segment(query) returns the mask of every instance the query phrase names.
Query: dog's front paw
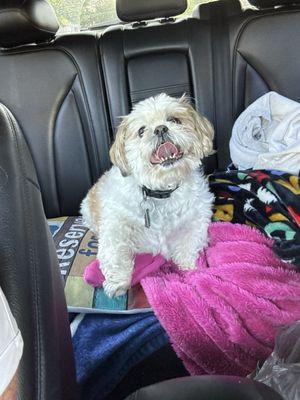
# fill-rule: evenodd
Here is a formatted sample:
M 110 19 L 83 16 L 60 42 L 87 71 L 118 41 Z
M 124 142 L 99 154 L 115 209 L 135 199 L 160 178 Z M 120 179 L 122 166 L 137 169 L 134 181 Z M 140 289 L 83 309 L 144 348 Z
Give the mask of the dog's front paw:
M 180 270 L 186 271 L 193 270 L 197 268 L 197 258 L 193 257 L 186 257 L 182 258 L 177 258 L 177 260 L 174 260 L 175 264 L 177 265 Z
M 124 295 L 130 287 L 130 283 L 122 281 L 123 282 L 114 282 L 106 280 L 105 280 L 103 284 L 104 291 L 106 295 L 110 298 L 117 297 Z

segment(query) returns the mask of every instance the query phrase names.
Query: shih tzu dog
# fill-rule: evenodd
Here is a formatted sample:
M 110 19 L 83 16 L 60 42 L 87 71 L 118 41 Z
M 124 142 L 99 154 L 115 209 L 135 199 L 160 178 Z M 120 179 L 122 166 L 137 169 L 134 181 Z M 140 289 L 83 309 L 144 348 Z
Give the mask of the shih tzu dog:
M 198 254 L 208 243 L 208 227 L 212 214 L 213 195 L 209 191 L 208 184 L 199 167 L 201 159 L 213 153 L 213 127 L 205 117 L 199 115 L 189 103 L 185 96 L 179 99 L 162 94 L 142 101 L 135 105 L 131 113 L 123 118 L 110 151 L 111 162 L 115 165 L 97 181 L 81 204 L 81 210 L 85 223 L 99 238 L 98 258 L 101 262 L 101 269 L 105 277 L 104 288 L 107 295 L 111 297 L 124 294 L 130 286 L 134 263 L 134 256 L 138 253 L 151 253 L 155 255 L 159 253 L 167 259 L 173 261 L 181 270 L 190 270 L 195 268 Z

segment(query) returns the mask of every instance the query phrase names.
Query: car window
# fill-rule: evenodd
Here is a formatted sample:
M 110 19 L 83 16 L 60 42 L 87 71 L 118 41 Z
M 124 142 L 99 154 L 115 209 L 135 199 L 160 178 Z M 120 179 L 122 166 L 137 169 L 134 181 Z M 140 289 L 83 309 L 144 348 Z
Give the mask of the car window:
M 76 32 L 84 29 L 110 26 L 120 22 L 117 16 L 115 4 L 116 0 L 48 0 L 54 8 L 60 24 L 60 32 Z M 191 15 L 192 11 L 197 4 L 209 2 L 206 0 L 188 0 L 188 8 L 182 16 Z M 245 0 L 241 0 L 242 8 L 249 8 L 249 3 Z

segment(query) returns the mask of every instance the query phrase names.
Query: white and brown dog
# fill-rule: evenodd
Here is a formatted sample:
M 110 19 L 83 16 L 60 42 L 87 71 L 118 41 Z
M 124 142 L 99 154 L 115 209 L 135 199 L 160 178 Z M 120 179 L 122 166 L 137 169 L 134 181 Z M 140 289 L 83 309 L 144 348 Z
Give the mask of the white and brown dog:
M 138 253 L 162 254 L 166 259 L 172 259 L 180 269 L 187 270 L 195 268 L 198 252 L 208 244 L 208 227 L 212 214 L 213 195 L 209 191 L 208 184 L 199 169 L 200 160 L 213 152 L 213 128 L 209 121 L 194 110 L 185 97 L 178 99 L 162 94 L 155 97 L 149 98 L 135 105 L 131 113 L 123 118 L 110 151 L 110 155 L 113 167 L 101 177 L 88 193 L 81 206 L 81 212 L 87 225 L 99 238 L 98 258 L 101 262 L 101 269 L 105 277 L 104 290 L 109 297 L 118 296 L 125 293 L 130 286 L 134 263 L 134 256 Z

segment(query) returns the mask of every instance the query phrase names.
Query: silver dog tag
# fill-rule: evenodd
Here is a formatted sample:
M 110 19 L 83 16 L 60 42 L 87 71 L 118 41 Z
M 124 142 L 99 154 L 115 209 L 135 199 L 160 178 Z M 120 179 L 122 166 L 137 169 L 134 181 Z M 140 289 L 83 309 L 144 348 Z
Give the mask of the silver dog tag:
M 145 212 L 144 216 L 145 220 L 145 226 L 146 228 L 150 228 L 150 216 L 149 209 L 146 209 Z
M 147 198 L 147 196 L 144 196 L 144 198 L 140 205 L 144 213 L 145 226 L 146 228 L 150 228 L 151 225 L 150 214 L 154 209 L 155 207 L 152 201 Z

